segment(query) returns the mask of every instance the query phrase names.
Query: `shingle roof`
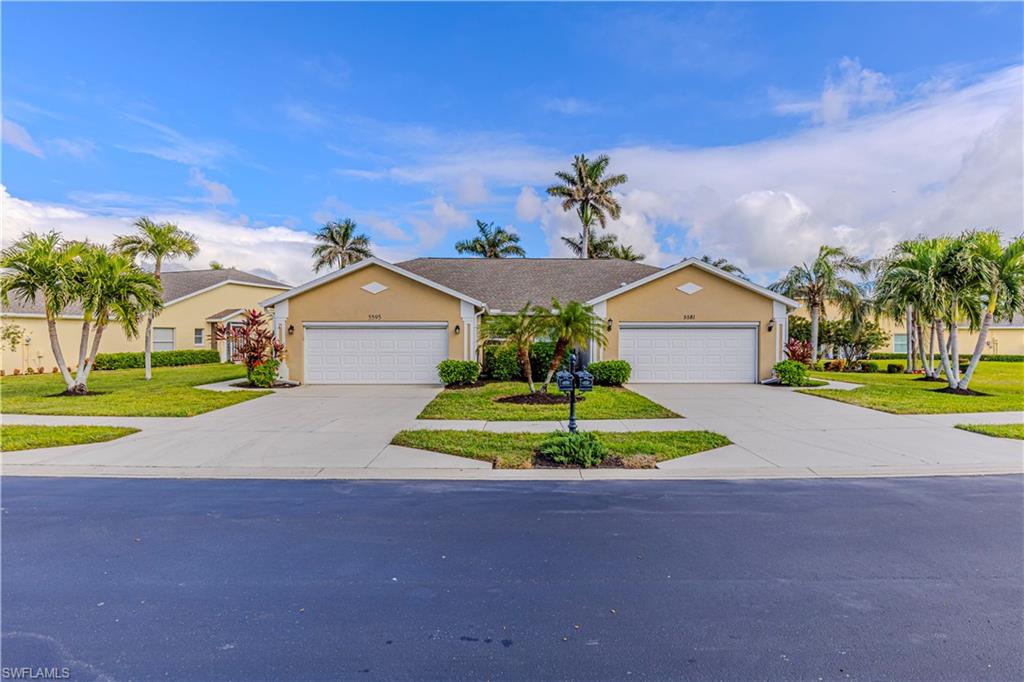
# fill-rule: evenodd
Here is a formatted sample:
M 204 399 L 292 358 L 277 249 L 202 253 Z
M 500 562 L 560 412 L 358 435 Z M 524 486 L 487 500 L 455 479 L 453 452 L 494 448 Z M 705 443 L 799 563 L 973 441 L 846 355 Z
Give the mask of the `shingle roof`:
M 554 298 L 563 301 L 586 301 L 659 271 L 657 267 L 618 259 L 536 258 L 487 259 L 483 258 L 418 258 L 395 264 L 401 268 L 483 302 L 492 310 L 510 312 L 518 309 L 529 302 L 546 305 Z
M 226 308 L 206 317 L 206 321 L 217 322 L 221 321 L 228 317 L 232 317 L 243 311 L 243 308 Z
M 241 282 L 283 289 L 288 289 L 286 284 L 233 268 L 225 268 L 216 270 L 197 270 L 165 271 L 160 275 L 163 288 L 163 301 L 167 303 L 227 281 Z M 3 312 L 9 314 L 40 314 L 44 312 L 42 304 L 37 301 L 27 303 L 17 300 L 12 295 L 10 305 L 3 306 Z M 68 316 L 81 315 L 82 311 L 80 304 L 76 303 L 68 307 L 63 314 Z

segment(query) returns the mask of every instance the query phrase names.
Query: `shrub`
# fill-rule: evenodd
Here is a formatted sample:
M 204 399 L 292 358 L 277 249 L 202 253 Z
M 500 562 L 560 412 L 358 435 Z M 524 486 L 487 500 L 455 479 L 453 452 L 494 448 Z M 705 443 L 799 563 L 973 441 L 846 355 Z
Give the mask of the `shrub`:
M 795 338 L 790 338 L 785 347 L 785 352 L 788 359 L 796 361 L 808 366 L 811 364 L 812 352 L 812 347 L 809 341 L 802 341 Z
M 214 329 L 214 339 L 219 340 L 230 340 L 233 348 L 232 360 L 243 362 L 246 366 L 247 372 L 273 359 L 280 360 L 284 354 L 284 346 L 274 337 L 269 318 L 264 312 L 254 309 L 244 312 L 242 325 L 226 327 L 218 324 Z
M 825 362 L 824 367 L 824 371 L 840 372 L 844 371 L 846 367 L 846 361 L 842 359 L 833 359 Z
M 13 369 L 13 375 L 15 375 L 16 376 L 21 374 L 21 372 L 20 368 L 17 368 Z
M 515 348 L 505 345 L 488 344 L 484 348 L 484 373 L 490 378 L 501 381 L 512 381 L 521 379 L 523 375 Z
M 886 368 L 887 373 L 892 374 L 897 374 L 902 373 L 904 369 L 902 365 L 893 363 L 888 363 Z
M 251 385 L 262 388 L 269 388 L 277 381 L 277 373 L 281 363 L 275 359 L 271 359 L 264 362 L 258 363 L 247 371 L 249 381 Z
M 879 365 L 877 362 L 869 361 L 863 361 L 859 363 L 859 368 L 861 372 L 868 373 L 877 373 L 879 370 Z
M 55 366 L 55 367 L 52 368 L 52 372 L 53 374 L 57 374 L 60 372 L 59 368 Z
M 646 454 L 636 454 L 623 458 L 622 462 L 625 469 L 649 469 L 656 468 L 657 460 L 654 455 Z
M 439 378 L 445 386 L 473 384 L 480 378 L 481 367 L 476 361 L 460 360 L 444 360 L 437 366 Z
M 780 380 L 782 384 L 792 386 L 803 386 L 807 380 L 807 367 L 802 363 L 792 360 L 785 360 L 774 365 L 773 370 Z
M 1024 355 L 1000 354 L 982 354 L 979 360 L 989 362 L 1024 362 Z M 871 353 L 870 359 L 882 360 L 905 359 L 906 353 Z M 960 357 L 961 362 L 969 361 L 970 355 L 962 355 Z M 938 358 L 938 351 L 936 348 L 936 358 Z
M 587 468 L 599 465 L 607 455 L 607 450 L 594 433 L 588 432 L 564 432 L 560 431 L 553 433 L 538 446 L 538 453 L 557 463 L 578 466 Z
M 531 370 L 535 379 L 539 377 L 542 381 L 546 374 L 554 357 L 555 347 L 555 343 L 548 341 L 537 341 L 531 347 L 530 354 Z M 566 353 L 565 358 L 562 364 L 563 369 L 568 367 L 568 353 Z
M 207 349 L 193 350 L 156 351 L 152 353 L 152 367 L 175 366 L 216 363 L 220 362 L 220 356 L 218 351 Z M 144 352 L 127 352 L 125 353 L 101 353 L 96 355 L 93 369 L 100 370 L 110 370 L 140 368 L 144 368 Z
M 628 362 L 621 360 L 608 360 L 588 364 L 587 370 L 593 375 L 595 384 L 609 386 L 619 386 L 629 381 L 631 372 L 631 368 Z

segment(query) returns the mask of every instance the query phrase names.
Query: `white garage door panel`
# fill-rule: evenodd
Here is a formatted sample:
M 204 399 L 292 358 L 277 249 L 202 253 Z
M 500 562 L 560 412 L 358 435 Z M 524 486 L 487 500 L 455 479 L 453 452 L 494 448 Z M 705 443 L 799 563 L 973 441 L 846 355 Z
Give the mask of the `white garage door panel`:
M 447 357 L 448 343 L 446 328 L 414 328 L 381 326 L 348 328 L 310 327 L 305 328 L 305 383 L 322 384 L 358 384 L 363 383 L 434 384 L 439 383 L 436 366 Z
M 631 382 L 642 383 L 756 383 L 756 328 L 640 327 L 629 327 L 620 329 L 620 357 L 632 366 Z

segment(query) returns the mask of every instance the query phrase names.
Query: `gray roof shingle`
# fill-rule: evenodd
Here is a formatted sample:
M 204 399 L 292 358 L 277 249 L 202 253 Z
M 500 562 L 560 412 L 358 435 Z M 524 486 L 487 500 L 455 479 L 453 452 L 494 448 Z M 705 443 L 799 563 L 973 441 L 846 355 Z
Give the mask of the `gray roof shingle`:
M 563 302 L 573 300 L 583 302 L 660 271 L 658 267 L 616 259 L 528 258 L 490 259 L 482 258 L 419 258 L 395 264 L 401 268 L 483 302 L 492 310 L 511 312 L 529 303 L 548 305 L 554 297 Z
M 288 289 L 286 284 L 233 268 L 225 268 L 216 270 L 195 270 L 165 271 L 160 275 L 163 288 L 163 301 L 167 303 L 229 280 Z M 42 304 L 38 301 L 24 302 L 16 299 L 12 296 L 9 305 L 3 306 L 3 312 L 9 314 L 40 314 L 44 312 Z M 82 311 L 80 304 L 76 303 L 68 307 L 64 314 L 69 316 L 81 315 Z

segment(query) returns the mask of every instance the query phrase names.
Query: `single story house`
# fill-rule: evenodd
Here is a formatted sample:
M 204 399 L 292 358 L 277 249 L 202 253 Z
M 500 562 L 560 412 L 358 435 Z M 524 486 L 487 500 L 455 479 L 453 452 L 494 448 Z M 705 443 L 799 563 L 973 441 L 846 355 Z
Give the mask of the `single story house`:
M 277 281 L 232 268 L 211 270 L 164 271 L 161 276 L 164 307 L 153 323 L 153 351 L 209 348 L 220 350 L 222 361 L 226 361 L 230 353 L 222 341 L 219 345 L 212 332 L 215 324 L 228 325 L 239 320 L 244 309 L 259 308 L 261 300 L 287 290 L 288 286 Z M 48 372 L 56 365 L 49 339 L 43 307 L 40 302 L 25 303 L 12 297 L 10 303 L 0 313 L 4 325 L 16 325 L 23 330 L 22 341 L 13 349 L 5 344 L 3 348 L 2 366 L 6 372 L 42 367 Z M 76 363 L 83 317 L 80 305 L 71 305 L 58 320 L 58 335 L 65 358 L 71 366 Z M 110 324 L 104 332 L 100 347 L 100 353 L 141 352 L 144 348 L 144 335 L 141 326 L 139 336 L 129 340 L 119 327 Z
M 795 301 L 693 258 L 666 268 L 614 259 L 518 259 L 422 258 L 394 264 L 372 257 L 263 300 L 262 305 L 274 311 L 275 332 L 287 349 L 281 376 L 311 384 L 388 383 L 438 383 L 436 365 L 444 359 L 478 359 L 478 330 L 482 315 L 514 312 L 529 302 L 546 306 L 554 297 L 563 302 L 574 300 L 592 305 L 607 329 L 607 347 L 589 349 L 592 360 L 621 358 L 632 364 L 632 382 L 720 382 L 755 383 L 770 378 L 772 365 L 783 359 L 789 313 L 800 305 Z

